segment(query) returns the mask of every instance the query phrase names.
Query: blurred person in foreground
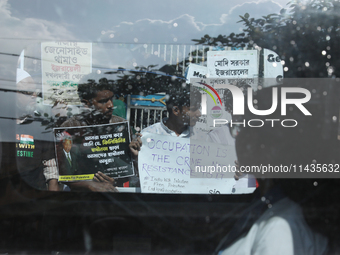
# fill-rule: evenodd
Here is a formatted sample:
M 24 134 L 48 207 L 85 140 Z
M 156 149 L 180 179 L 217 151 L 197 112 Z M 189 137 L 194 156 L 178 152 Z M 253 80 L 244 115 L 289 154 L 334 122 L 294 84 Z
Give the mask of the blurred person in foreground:
M 299 179 L 273 179 L 259 173 L 254 173 L 259 183 L 259 188 L 255 191 L 253 200 L 249 206 L 236 222 L 231 230 L 221 241 L 215 251 L 218 255 L 257 254 L 265 255 L 274 254 L 290 255 L 295 254 L 325 254 L 328 250 L 328 242 L 327 238 L 313 229 L 307 223 L 304 217 L 301 201 L 311 195 L 307 190 L 301 188 L 307 180 Z M 314 162 L 323 163 L 338 161 L 335 154 L 327 152 L 327 147 L 331 146 L 328 140 L 323 137 L 323 127 L 328 124 L 323 121 L 325 112 L 321 111 L 322 103 L 311 101 L 303 105 L 312 112 L 313 116 L 306 116 L 295 106 L 290 106 L 289 111 L 284 118 L 297 120 L 299 124 L 295 127 L 285 127 L 279 124 L 273 127 L 269 124 L 259 128 L 254 128 L 247 126 L 242 128 L 236 138 L 236 149 L 240 167 L 267 165 L 278 166 L 301 165 L 305 166 Z M 270 109 L 271 87 L 257 92 L 258 109 Z M 256 116 L 257 119 L 278 119 L 282 118 L 280 110 L 278 109 L 269 116 Z M 245 118 L 255 117 L 247 112 Z M 297 98 L 302 96 L 293 94 L 289 97 Z M 294 175 L 287 175 L 283 178 L 294 178 Z M 311 91 L 314 88 L 307 88 Z

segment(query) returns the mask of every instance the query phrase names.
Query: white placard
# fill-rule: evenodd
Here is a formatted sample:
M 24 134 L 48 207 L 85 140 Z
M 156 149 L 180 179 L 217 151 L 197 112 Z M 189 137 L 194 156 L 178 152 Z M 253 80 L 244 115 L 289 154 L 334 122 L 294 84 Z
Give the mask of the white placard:
M 144 133 L 142 139 L 143 145 L 138 157 L 138 163 L 141 189 L 142 193 L 175 193 L 208 194 L 239 194 L 233 172 L 223 172 L 223 167 L 235 167 L 234 162 L 236 155 L 234 147 L 209 143 L 205 143 L 201 141 L 185 138 L 180 138 L 172 136 L 165 136 L 148 133 Z M 247 188 L 247 185 L 240 185 L 239 190 L 243 193 L 250 193 L 254 191 L 254 188 Z M 215 167 L 215 172 L 212 171 L 211 165 Z M 220 172 L 217 172 L 218 166 L 220 166 Z
M 264 82 L 263 87 L 273 86 L 277 84 L 282 80 L 284 72 L 283 71 L 283 67 L 281 63 L 281 59 L 279 58 L 278 54 L 273 51 L 266 49 L 265 48 L 263 52 L 264 58 Z
M 207 63 L 209 78 L 231 78 L 229 79 L 246 78 L 253 79 L 258 77 L 258 50 L 237 50 L 235 51 L 208 51 L 207 54 L 208 58 Z
M 190 79 L 193 78 L 207 78 L 208 70 L 209 69 L 205 66 L 203 66 L 195 64 L 191 64 L 187 67 L 185 75 L 187 82 L 190 82 Z
M 85 75 L 90 73 L 92 70 L 92 43 L 68 42 L 45 42 L 41 44 L 41 54 L 43 97 L 43 103 L 47 105 L 52 105 L 57 101 L 62 101 L 68 104 L 69 106 L 74 105 L 81 105 L 77 92 L 78 81 Z

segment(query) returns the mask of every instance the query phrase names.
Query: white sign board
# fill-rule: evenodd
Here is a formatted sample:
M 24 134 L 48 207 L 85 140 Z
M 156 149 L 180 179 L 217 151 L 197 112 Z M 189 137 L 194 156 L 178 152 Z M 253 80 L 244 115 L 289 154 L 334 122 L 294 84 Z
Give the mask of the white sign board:
M 273 86 L 277 84 L 282 80 L 283 76 L 283 67 L 281 63 L 281 59 L 279 58 L 278 54 L 273 51 L 266 49 L 265 48 L 263 52 L 264 56 L 264 82 L 263 87 Z
M 78 81 L 85 75 L 90 73 L 92 70 L 92 43 L 68 42 L 45 42 L 41 43 L 42 75 L 43 97 L 43 104 L 52 105 L 57 101 L 62 101 L 70 105 L 80 105 L 80 101 L 77 92 Z
M 185 77 L 188 83 L 189 81 L 190 83 L 190 79 L 193 78 L 207 78 L 208 70 L 209 69 L 205 66 L 203 66 L 195 64 L 190 64 L 187 68 L 185 73 Z
M 235 169 L 234 160 L 236 156 L 234 147 L 208 143 L 192 139 L 158 135 L 150 133 L 144 133 L 142 139 L 143 145 L 138 157 L 138 162 L 141 190 L 142 193 L 175 193 L 208 194 L 229 194 L 250 193 L 254 191 L 254 188 L 249 188 L 245 183 L 243 186 L 241 181 L 239 185 L 235 180 L 233 172 L 225 169 Z
M 251 79 L 246 83 L 250 84 L 255 82 L 251 80 L 258 77 L 258 50 L 237 50 L 235 51 L 208 51 L 207 54 L 208 58 L 207 63 L 209 78 L 228 78 L 233 79 L 242 78 L 246 78 Z

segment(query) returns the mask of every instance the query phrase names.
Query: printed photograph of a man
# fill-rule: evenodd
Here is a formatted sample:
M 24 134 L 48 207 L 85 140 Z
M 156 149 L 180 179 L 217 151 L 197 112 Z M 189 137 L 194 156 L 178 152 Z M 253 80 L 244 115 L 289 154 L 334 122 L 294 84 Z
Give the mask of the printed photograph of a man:
M 65 135 L 62 140 L 60 144 L 58 146 L 57 153 L 59 170 L 59 174 L 62 175 L 76 175 L 78 170 L 78 159 L 77 155 L 76 150 L 73 146 L 73 141 L 71 136 L 69 135 Z

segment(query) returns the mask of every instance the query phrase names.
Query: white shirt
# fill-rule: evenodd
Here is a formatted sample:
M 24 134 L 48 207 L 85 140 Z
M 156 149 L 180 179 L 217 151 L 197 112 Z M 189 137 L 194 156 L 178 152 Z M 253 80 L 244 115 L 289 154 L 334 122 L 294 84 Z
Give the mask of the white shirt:
M 169 135 L 177 137 L 189 138 L 190 136 L 190 131 L 189 127 L 186 129 L 178 136 L 177 135 L 174 131 L 170 130 L 164 123 L 167 119 L 168 118 L 164 118 L 161 122 L 156 123 L 142 130 L 141 134 L 146 133 L 152 133 L 162 135 Z
M 312 231 L 305 221 L 300 206 L 288 198 L 284 198 L 276 203 L 261 216 L 253 225 L 247 234 L 239 239 L 230 246 L 224 250 L 219 252 L 219 255 L 274 255 L 290 255 L 297 254 L 320 255 L 326 253 L 328 240 L 321 235 Z

